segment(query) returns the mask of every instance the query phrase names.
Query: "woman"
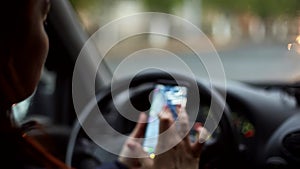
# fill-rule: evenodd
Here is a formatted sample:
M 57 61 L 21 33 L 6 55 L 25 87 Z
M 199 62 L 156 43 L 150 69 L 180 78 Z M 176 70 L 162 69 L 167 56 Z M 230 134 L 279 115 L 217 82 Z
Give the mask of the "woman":
M 0 143 L 2 156 L 1 157 L 1 164 L 10 168 L 24 168 L 32 166 L 39 166 L 49 168 L 68 168 L 65 164 L 50 154 L 32 138 L 28 137 L 21 127 L 16 125 L 12 117 L 11 108 L 12 105 L 21 101 L 30 96 L 35 90 L 40 78 L 42 69 L 48 52 L 48 42 L 47 35 L 44 29 L 44 23 L 50 8 L 50 4 L 49 0 L 14 0 L 10 1 L 5 1 L 1 2 L 0 16 L 2 25 L 0 29 L 1 36 L 0 63 L 0 130 L 2 137 Z
M 1 36 L 0 49 L 0 129 L 1 136 L 0 146 L 2 155 L 0 159 L 3 166 L 9 166 L 9 168 L 29 168 L 32 166 L 38 166 L 42 168 L 70 168 L 49 153 L 36 141 L 27 135 L 21 127 L 14 123 L 11 111 L 12 105 L 21 101 L 32 95 L 36 88 L 39 81 L 44 64 L 48 51 L 48 38 L 44 28 L 44 23 L 50 8 L 50 0 L 12 0 L 10 1 L 3 1 L 1 5 L 0 16 L 3 24 L 0 29 Z M 147 169 L 158 168 L 198 168 L 199 156 L 202 146 L 201 142 L 191 143 L 186 136 L 176 147 L 176 148 L 159 155 L 153 160 L 149 158 L 125 158 L 132 154 L 139 155 L 145 155 L 140 143 L 132 139 L 127 140 L 117 162 L 106 164 L 98 168 L 143 168 Z M 171 128 L 171 137 L 164 140 L 160 139 L 161 142 L 168 143 L 177 137 L 177 131 L 171 127 L 173 120 L 168 109 L 160 118 L 160 132 L 164 132 L 167 128 Z M 140 122 L 131 134 L 132 138 L 138 138 L 143 136 L 144 132 L 146 115 L 142 113 L 140 117 Z M 188 125 L 187 118 L 183 118 L 182 125 L 184 126 Z M 174 161 L 175 157 L 179 161 Z

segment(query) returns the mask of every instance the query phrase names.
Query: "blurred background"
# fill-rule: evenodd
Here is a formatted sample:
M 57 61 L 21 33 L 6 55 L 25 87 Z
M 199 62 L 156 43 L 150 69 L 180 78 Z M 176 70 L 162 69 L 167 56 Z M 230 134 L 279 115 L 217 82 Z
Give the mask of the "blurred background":
M 84 29 L 91 35 L 101 27 L 113 20 L 140 12 L 162 12 L 182 17 L 189 21 L 203 31 L 203 32 L 213 44 L 218 52 L 224 66 L 226 75 L 230 79 L 254 82 L 294 82 L 300 80 L 300 50 L 299 46 L 300 42 L 300 0 L 294 0 L 213 0 L 88 0 L 70 0 L 76 11 Z M 175 53 L 181 57 L 187 62 L 189 66 L 195 62 L 189 49 L 179 42 L 171 38 L 145 35 L 141 35 L 127 39 L 125 43 L 120 43 L 113 48 L 105 58 L 113 72 L 123 58 L 135 51 L 151 47 L 158 47 Z M 133 21 L 119 28 L 116 34 L 107 38 L 116 38 L 125 32 L 134 30 L 145 31 L 155 29 L 165 32 L 175 31 L 182 28 L 175 24 L 177 23 L 172 23 L 165 18 L 154 18 L 151 22 L 146 24 L 142 21 Z M 194 66 L 199 75 L 205 77 L 205 70 L 199 64 Z M 204 42 L 200 38 L 187 34 L 187 38 L 192 38 L 194 42 L 200 45 Z M 204 57 L 210 55 L 203 49 Z

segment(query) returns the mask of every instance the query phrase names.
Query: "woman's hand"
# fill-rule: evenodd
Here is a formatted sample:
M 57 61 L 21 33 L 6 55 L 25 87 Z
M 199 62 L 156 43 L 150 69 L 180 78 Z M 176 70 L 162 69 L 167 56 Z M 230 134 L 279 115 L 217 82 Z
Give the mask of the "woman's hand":
M 188 116 L 185 109 L 177 109 L 179 110 L 177 122 L 178 125 L 173 125 L 174 121 L 171 112 L 167 109 L 159 115 L 160 123 L 159 131 L 160 133 L 156 150 L 157 154 L 154 159 L 151 159 L 143 149 L 141 139 L 135 139 L 138 138 L 142 138 L 143 137 L 146 125 L 146 116 L 143 112 L 140 116 L 139 121 L 137 125 L 127 141 L 126 141 L 120 154 L 119 161 L 125 165 L 130 169 L 176 169 L 174 168 L 183 169 L 198 169 L 199 165 L 200 155 L 203 144 L 203 140 L 198 137 L 196 141 L 192 143 L 189 138 L 189 125 Z M 200 127 L 197 130 L 200 136 L 200 132 L 204 132 L 201 135 L 206 135 L 207 132 L 204 128 Z M 132 157 L 142 157 L 140 158 L 130 158 Z
M 146 127 L 147 117 L 145 113 L 141 113 L 137 124 L 127 140 L 126 140 L 125 144 L 124 144 L 118 159 L 121 163 L 128 167 L 129 169 L 142 168 L 142 159 L 138 158 L 130 158 L 133 157 L 145 157 L 147 156 L 146 152 L 144 152 L 141 143 L 142 145 L 142 139 L 138 139 L 138 138 L 142 138 L 144 136 L 144 132 Z

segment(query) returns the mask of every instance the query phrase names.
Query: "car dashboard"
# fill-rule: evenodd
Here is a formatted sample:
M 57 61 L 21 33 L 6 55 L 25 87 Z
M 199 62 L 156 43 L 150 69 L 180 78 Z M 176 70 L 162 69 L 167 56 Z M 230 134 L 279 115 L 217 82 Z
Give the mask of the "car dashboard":
M 214 87 L 217 91 L 224 92 L 226 89 L 226 102 L 230 111 L 230 121 L 232 122 L 234 131 L 233 132 L 236 136 L 237 151 L 232 157 L 237 159 L 230 159 L 230 163 L 224 162 L 222 158 L 229 160 L 226 155 L 230 157 L 232 152 L 228 152 L 224 149 L 224 154 L 206 160 L 206 164 L 202 164 L 200 168 L 224 168 L 220 164 L 225 163 L 229 165 L 236 163 L 233 168 L 297 168 L 300 163 L 299 149 L 300 139 L 300 121 L 299 109 L 295 97 L 289 94 L 280 88 L 272 88 L 248 84 L 240 82 L 228 82 L 225 89 L 215 85 Z M 129 134 L 135 126 L 135 123 L 123 117 L 116 115 L 117 111 L 112 104 L 118 104 L 118 102 L 112 103 L 105 103 L 111 107 L 103 110 L 106 114 L 105 117 L 114 128 L 124 134 Z M 111 153 L 106 151 L 102 148 L 91 141 L 83 131 L 77 138 L 83 142 L 88 141 L 89 144 L 83 143 L 89 147 L 94 147 L 89 153 L 101 162 L 108 162 L 117 159 L 117 155 Z M 198 113 L 195 125 L 203 124 L 208 115 L 209 104 L 205 101 L 200 104 L 199 114 Z M 140 96 L 133 96 L 130 102 L 134 104 L 138 110 L 145 111 L 149 107 L 149 103 L 145 104 L 146 100 L 141 99 Z M 219 125 L 206 143 L 208 146 L 224 134 L 222 129 Z M 211 152 L 208 154 L 211 155 L 226 147 L 225 143 Z M 114 139 L 113 144 L 117 141 L 120 149 L 122 144 L 125 140 L 118 140 L 112 137 Z M 101 128 L 101 124 L 95 124 L 94 128 Z M 195 135 L 191 131 L 190 138 L 194 139 Z M 79 149 L 85 149 L 84 146 Z M 136 90 L 141 92 L 141 89 Z M 205 155 L 202 156 L 205 160 Z
M 227 94 L 226 101 L 231 110 L 233 122 L 237 133 L 238 133 L 238 146 L 240 153 L 244 160 L 245 164 L 251 167 L 262 168 L 298 168 L 295 166 L 299 166 L 299 139 L 300 123 L 295 121 L 299 120 L 299 109 L 297 99 L 292 95 L 288 93 L 280 87 L 257 85 L 253 85 L 237 82 L 229 82 L 226 90 Z

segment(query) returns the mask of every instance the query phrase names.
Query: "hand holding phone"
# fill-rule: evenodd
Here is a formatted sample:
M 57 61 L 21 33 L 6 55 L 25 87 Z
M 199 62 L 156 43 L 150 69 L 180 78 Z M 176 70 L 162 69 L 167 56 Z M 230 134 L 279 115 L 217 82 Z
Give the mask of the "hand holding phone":
M 143 144 L 144 151 L 145 151 L 149 154 L 150 158 L 154 158 L 155 156 L 155 149 L 157 144 L 159 132 L 159 121 L 158 116 L 163 110 L 166 105 L 169 108 L 172 113 L 174 120 L 176 120 L 178 116 L 177 111 L 177 106 L 185 107 L 186 106 L 187 98 L 187 88 L 183 86 L 176 86 L 157 84 L 153 90 L 152 101 L 149 113 L 148 119 L 148 123 L 145 134 L 145 138 Z

